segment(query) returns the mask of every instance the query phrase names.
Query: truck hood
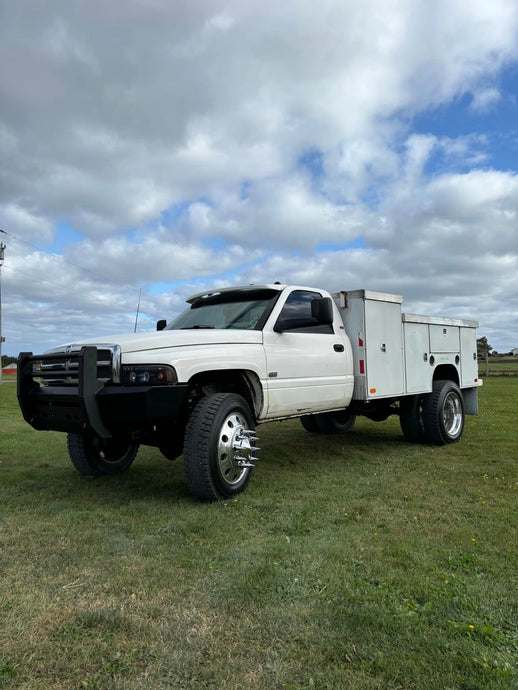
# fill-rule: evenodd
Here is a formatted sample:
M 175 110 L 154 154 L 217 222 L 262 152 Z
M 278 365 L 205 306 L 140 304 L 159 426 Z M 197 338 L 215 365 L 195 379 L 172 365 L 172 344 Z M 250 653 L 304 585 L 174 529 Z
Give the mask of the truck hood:
M 133 333 L 112 335 L 83 340 L 79 343 L 68 343 L 55 349 L 64 348 L 68 345 L 119 345 L 122 353 L 127 353 L 167 348 L 210 345 L 217 344 L 262 344 L 262 332 L 250 330 L 216 329 L 189 329 L 187 330 L 168 330 L 143 333 Z

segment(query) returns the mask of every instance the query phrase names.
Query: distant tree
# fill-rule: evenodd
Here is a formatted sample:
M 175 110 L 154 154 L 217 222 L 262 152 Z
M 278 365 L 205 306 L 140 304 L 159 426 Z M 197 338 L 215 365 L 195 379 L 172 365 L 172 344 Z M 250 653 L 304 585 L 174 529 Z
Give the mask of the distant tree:
M 485 357 L 493 349 L 491 345 L 487 342 L 487 337 L 483 336 L 483 337 L 477 339 L 477 355 Z
M 1 360 L 1 366 L 4 367 L 11 363 L 15 362 L 17 361 L 17 357 L 2 355 Z

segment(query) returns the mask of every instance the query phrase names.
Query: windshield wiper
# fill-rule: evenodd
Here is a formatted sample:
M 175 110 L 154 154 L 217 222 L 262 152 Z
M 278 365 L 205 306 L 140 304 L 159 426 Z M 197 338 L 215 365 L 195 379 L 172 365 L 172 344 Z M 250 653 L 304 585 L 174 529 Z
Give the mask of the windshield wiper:
M 182 327 L 181 330 L 200 329 L 214 329 L 215 327 L 216 326 L 208 325 L 193 325 L 195 326 L 186 327 Z

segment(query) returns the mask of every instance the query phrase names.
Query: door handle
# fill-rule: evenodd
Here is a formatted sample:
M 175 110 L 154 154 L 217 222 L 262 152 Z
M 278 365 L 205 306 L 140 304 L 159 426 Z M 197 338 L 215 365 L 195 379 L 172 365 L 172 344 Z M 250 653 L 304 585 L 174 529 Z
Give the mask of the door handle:
M 344 345 L 340 344 L 334 344 L 333 348 L 335 352 L 343 352 L 344 350 Z

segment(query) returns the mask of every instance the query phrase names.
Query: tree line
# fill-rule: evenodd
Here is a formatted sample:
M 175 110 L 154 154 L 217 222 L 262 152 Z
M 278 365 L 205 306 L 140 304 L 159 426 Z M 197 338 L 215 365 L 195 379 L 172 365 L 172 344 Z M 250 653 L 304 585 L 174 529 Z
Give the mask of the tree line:
M 17 357 L 12 356 L 2 355 L 1 360 L 1 364 L 2 368 L 14 362 L 17 362 Z

